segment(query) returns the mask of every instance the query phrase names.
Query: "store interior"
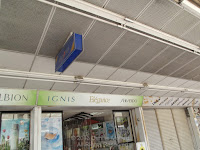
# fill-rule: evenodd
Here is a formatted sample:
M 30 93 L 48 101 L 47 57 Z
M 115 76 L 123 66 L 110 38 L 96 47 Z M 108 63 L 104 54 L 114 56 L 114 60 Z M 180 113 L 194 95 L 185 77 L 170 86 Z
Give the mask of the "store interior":
M 76 109 L 60 111 L 42 111 L 41 120 L 41 149 L 59 149 L 63 148 L 65 150 L 128 150 L 133 149 L 134 145 L 134 131 L 132 127 L 132 119 L 129 110 L 112 110 L 108 109 L 102 110 L 98 110 L 79 109 L 79 111 Z M 5 111 L 0 113 L 1 118 L 0 129 L 0 149 L 11 150 L 9 149 L 28 150 L 30 145 L 31 123 L 31 113 L 27 111 L 28 112 L 15 112 Z

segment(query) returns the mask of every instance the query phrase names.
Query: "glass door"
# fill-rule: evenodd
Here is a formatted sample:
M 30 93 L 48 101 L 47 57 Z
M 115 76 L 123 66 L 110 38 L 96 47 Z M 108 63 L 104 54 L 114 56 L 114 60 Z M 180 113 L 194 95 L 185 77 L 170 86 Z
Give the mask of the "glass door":
M 116 131 L 118 147 L 119 150 L 133 150 L 134 148 L 133 130 L 132 129 L 130 116 L 129 111 L 114 111 L 114 115 L 115 127 Z
M 29 139 L 30 130 L 29 132 L 30 126 L 30 113 L 2 113 L 1 118 L 1 123 L 0 142 L 0 150 L 29 150 Z

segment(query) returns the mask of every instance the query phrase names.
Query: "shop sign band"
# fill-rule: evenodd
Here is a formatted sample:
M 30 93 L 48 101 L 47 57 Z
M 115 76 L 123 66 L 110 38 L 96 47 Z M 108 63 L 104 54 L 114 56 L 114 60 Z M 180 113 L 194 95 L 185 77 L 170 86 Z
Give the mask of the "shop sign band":
M 35 90 L 26 90 L 10 89 L 0 89 L 0 106 L 11 105 L 15 106 L 18 105 L 25 105 L 32 106 L 36 104 L 37 91 Z
M 143 96 L 138 96 L 120 95 L 102 94 L 84 93 L 66 92 L 46 91 L 39 91 L 38 100 L 38 105 L 43 106 L 108 106 L 112 107 L 113 106 L 132 107 L 137 107 L 142 106 L 143 98 Z
M 143 106 L 146 107 L 144 106 L 149 107 L 196 107 L 200 106 L 200 100 L 198 99 L 191 98 L 187 98 L 171 97 L 156 97 L 146 96 L 144 97 Z

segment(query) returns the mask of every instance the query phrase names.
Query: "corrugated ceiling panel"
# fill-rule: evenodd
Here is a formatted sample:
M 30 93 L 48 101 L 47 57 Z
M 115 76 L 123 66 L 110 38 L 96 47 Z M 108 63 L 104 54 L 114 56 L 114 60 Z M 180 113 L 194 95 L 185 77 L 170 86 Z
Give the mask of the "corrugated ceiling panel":
M 135 74 L 128 80 L 126 81 L 129 82 L 142 83 L 144 81 L 149 77 L 152 75 L 149 73 L 142 72 L 138 72 Z
M 154 73 L 155 72 L 165 65 L 166 64 L 171 60 L 175 58 L 183 52 L 184 51 L 174 47 L 169 47 L 169 48 L 165 50 L 162 54 L 157 57 L 152 61 L 145 67 L 140 71 L 142 71 Z
M 127 95 L 141 95 L 141 93 L 142 93 L 146 90 L 142 89 L 135 89 L 131 90 L 128 94 L 127 92 Z
M 188 31 L 188 35 L 187 33 L 183 38 L 184 39 L 187 41 L 188 41 L 195 44 L 199 44 L 200 34 L 200 22 L 196 27 L 189 32 Z
M 189 79 L 193 79 L 195 77 L 200 75 L 200 65 L 198 68 L 194 68 L 194 70 L 184 75 L 183 78 Z
M 25 81 L 26 80 L 23 80 L 19 79 L 21 80 L 17 79 L 5 78 L 0 78 L 0 87 L 9 88 L 17 88 L 22 89 L 24 85 Z
M 199 75 L 195 77 L 194 76 L 193 80 L 200 81 L 200 75 Z
M 184 98 L 193 98 L 191 96 L 195 95 L 192 93 L 185 93 L 185 94 L 181 96 Z
M 125 16 L 129 18 L 132 18 L 133 19 L 137 17 L 137 16 L 145 7 L 150 1 L 148 0 L 139 0 L 141 1 L 135 0 L 110 0 L 110 1 L 107 6 L 106 9 L 110 10 L 114 12 Z
M 171 77 L 167 77 L 165 78 L 159 82 L 155 84 L 160 85 L 166 86 L 172 83 L 176 80 L 178 79 L 176 78 Z
M 176 128 L 178 137 L 179 139 L 181 150 L 194 150 L 192 139 L 192 138 L 189 127 L 186 116 L 184 109 L 172 109 L 172 113 L 173 115 Z
M 153 96 L 161 97 L 167 93 L 169 92 L 167 91 L 159 91 L 155 93 L 154 92 Z
M 157 90 L 147 90 L 141 94 L 144 96 L 150 96 L 154 95 L 155 92 L 156 94 Z
M 163 30 L 163 31 L 168 33 L 174 36 L 175 36 L 179 37 L 189 29 L 195 24 L 199 21 L 199 19 L 190 13 L 184 10 L 183 12 L 182 12 L 171 21 Z
M 83 0 L 85 1 L 98 6 L 102 7 L 106 0 Z
M 173 97 L 180 92 L 174 91 L 169 91 L 171 92 L 167 92 L 167 93 L 162 96 L 164 97 Z
M 93 20 L 86 17 L 61 9 L 57 8 L 51 23 L 46 36 L 45 38 L 39 54 L 44 55 L 55 57 L 59 51 L 60 51 L 67 39 L 71 31 L 79 34 L 84 34 L 88 27 L 92 21 Z
M 65 75 L 80 76 L 81 76 L 85 77 L 94 66 L 94 64 L 80 62 L 76 62 L 76 61 L 72 63 L 63 73 Z
M 1 26 L 0 45 L 1 48 L 19 51 L 24 52 L 35 53 L 38 44 L 44 28 L 48 17 L 50 13 L 51 9 L 51 6 L 49 5 L 44 4 L 37 1 L 29 0 L 4 0 L 6 1 L 1 1 L 0 26 Z
M 32 72 L 36 72 L 49 73 L 54 74 L 55 72 L 55 59 L 51 58 L 37 56 L 31 70 Z
M 186 82 L 181 85 L 180 86 L 180 87 L 187 88 L 188 88 L 196 84 L 197 83 L 199 82 L 195 81 L 190 81 L 186 80 L 188 81 Z
M 107 66 L 97 65 L 96 65 L 93 69 L 88 75 L 87 77 L 91 78 L 106 79 L 117 69 L 115 68 Z
M 91 93 L 96 90 L 98 86 L 94 85 L 87 85 L 81 84 L 74 90 L 77 92 L 84 92 Z
M 200 89 L 200 82 L 199 82 L 196 84 L 191 86 L 190 88 L 196 89 Z
M 159 29 L 169 20 L 178 12 L 181 8 L 176 5 L 170 1 L 168 0 L 154 0 L 154 1 L 149 8 L 145 11 L 143 15 L 137 19 L 138 21 L 153 27 Z
M 92 29 L 91 29 L 89 33 L 86 37 L 84 41 L 84 51 L 78 59 L 79 61 L 83 61 L 92 63 L 96 63 L 100 58 L 108 49 L 112 44 L 119 36 L 122 32 L 123 30 L 117 27 L 115 27 L 111 25 L 100 22 L 96 22 Z M 80 23 L 76 25 L 79 26 L 83 23 Z
M 168 85 L 174 87 L 178 87 L 187 82 L 187 80 L 183 79 L 177 79 L 177 80 L 173 82 L 170 84 Z
M 118 88 L 111 93 L 114 94 L 124 95 L 131 91 L 133 89 L 131 88 Z
M 171 110 L 169 109 L 156 109 L 158 120 L 158 121 L 160 128 L 161 136 L 163 143 L 163 145 L 164 149 L 169 150 L 181 150 L 178 142 L 178 138 L 176 132 L 175 126 L 174 123 L 172 116 Z
M 114 74 L 109 77 L 109 80 L 124 81 L 125 81 L 131 77 L 132 75 L 136 73 L 136 71 L 124 69 L 118 69 Z
M 165 78 L 165 76 L 163 76 L 154 74 L 148 78 L 143 82 L 145 82 L 149 84 L 155 84 L 159 82 Z
M 132 54 L 143 44 L 144 44 L 146 40 L 147 42 L 147 38 L 136 34 L 131 32 L 127 32 L 120 40 L 112 49 L 102 60 L 100 63 L 101 64 L 112 66 L 118 67 Z
M 174 77 L 180 77 L 184 75 L 195 68 L 199 66 L 200 66 L 200 56 L 199 58 L 193 61 L 187 65 L 185 66 L 184 67 L 173 74 Z
M 52 88 L 53 82 L 43 81 L 37 81 L 31 80 L 27 80 L 25 87 L 27 89 L 39 89 L 50 90 L 51 86 Z
M 123 67 L 124 68 L 136 70 L 140 69 L 143 65 L 144 65 L 150 60 L 158 53 L 166 47 L 166 45 L 162 43 L 158 42 L 154 40 L 152 40 L 146 44 L 142 49 L 127 62 Z
M 116 87 L 100 86 L 95 92 L 96 93 L 110 94 L 112 91 L 116 89 Z
M 30 68 L 33 60 L 34 59 L 34 55 L 30 54 L 17 53 L 13 52 L 5 51 L 0 51 L 0 68 L 5 69 L 9 69 L 25 71 L 29 71 Z
M 158 126 L 155 110 L 153 109 L 145 109 L 143 110 L 144 116 L 145 124 L 147 132 L 148 139 L 150 147 L 151 150 L 163 150 L 163 148 L 161 138 L 160 132 Z
M 175 97 L 181 97 L 186 93 L 182 92 L 178 92 L 178 93 L 173 96 Z
M 168 65 L 158 72 L 158 74 L 165 75 L 170 75 L 170 74 L 178 69 L 188 62 L 195 58 L 196 56 L 197 58 L 197 55 L 190 53 L 187 52 L 181 56 Z
M 76 88 L 78 84 L 74 83 L 55 83 L 53 87 L 52 86 L 52 90 L 66 91 L 72 91 Z

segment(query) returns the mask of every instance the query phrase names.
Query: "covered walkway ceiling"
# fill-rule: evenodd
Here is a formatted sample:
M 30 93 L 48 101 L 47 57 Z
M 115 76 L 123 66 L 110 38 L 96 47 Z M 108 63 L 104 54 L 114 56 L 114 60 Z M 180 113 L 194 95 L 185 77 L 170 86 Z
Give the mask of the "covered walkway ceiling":
M 42 3 L 36 0 L 1 0 L 0 19 L 0 67 L 3 69 L 8 69 L 35 72 L 49 73 L 54 74 L 54 59 L 56 55 L 62 47 L 71 31 L 84 35 L 84 53 L 63 73 L 66 75 L 81 75 L 85 77 L 133 82 L 163 85 L 189 88 L 200 89 L 200 56 L 196 54 L 188 52 L 184 50 L 158 41 L 103 22 L 92 19 L 66 10 Z M 136 21 L 167 33 L 173 36 L 189 42 L 194 45 L 200 46 L 200 19 L 192 14 L 186 11 L 177 4 L 170 0 L 90 0 L 86 1 L 90 3 L 119 14 Z M 60 90 L 107 93 L 124 94 L 137 94 L 161 96 L 188 96 L 188 94 L 177 92 L 145 90 L 146 89 L 122 89 L 114 87 L 102 87 L 91 85 L 85 85 L 49 82 L 45 81 L 36 81 L 21 79 L 0 78 L 0 87 L 19 88 L 28 88 Z M 196 97 L 200 96 L 197 93 Z

